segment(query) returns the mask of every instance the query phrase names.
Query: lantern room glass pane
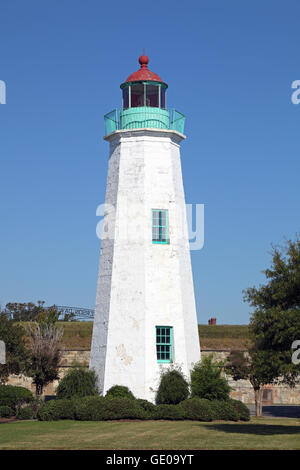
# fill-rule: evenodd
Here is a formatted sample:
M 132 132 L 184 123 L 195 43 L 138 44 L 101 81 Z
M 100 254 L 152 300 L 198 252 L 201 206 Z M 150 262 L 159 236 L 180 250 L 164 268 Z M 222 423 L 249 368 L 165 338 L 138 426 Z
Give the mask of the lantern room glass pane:
M 131 86 L 131 107 L 139 107 L 144 106 L 144 85 L 142 84 L 136 84 Z
M 123 109 L 125 109 L 129 108 L 129 88 L 127 87 L 123 89 Z
M 146 106 L 155 107 L 159 107 L 159 91 L 160 87 L 156 85 L 146 85 Z
M 165 109 L 166 105 L 166 101 L 165 97 L 166 93 L 166 89 L 163 87 L 162 86 L 158 87 L 160 90 L 160 107 L 163 109 Z

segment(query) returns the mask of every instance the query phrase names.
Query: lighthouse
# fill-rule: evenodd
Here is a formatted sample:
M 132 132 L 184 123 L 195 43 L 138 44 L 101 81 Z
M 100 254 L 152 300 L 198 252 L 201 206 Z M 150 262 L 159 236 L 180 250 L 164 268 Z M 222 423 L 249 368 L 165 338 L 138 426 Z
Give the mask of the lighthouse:
M 184 192 L 181 167 L 180 144 L 185 139 L 184 130 L 185 116 L 179 112 L 166 106 L 166 93 L 168 86 L 158 75 L 149 70 L 147 55 L 139 57 L 140 69 L 131 75 L 121 84 L 122 96 L 122 108 L 105 115 L 105 139 L 109 144 L 109 156 L 104 216 L 90 364 L 97 374 L 99 390 L 103 394 L 114 385 L 127 386 L 137 398 L 142 398 L 154 402 L 162 371 L 173 366 L 180 368 L 188 379 L 192 365 L 200 360 L 200 349 L 191 264 Z

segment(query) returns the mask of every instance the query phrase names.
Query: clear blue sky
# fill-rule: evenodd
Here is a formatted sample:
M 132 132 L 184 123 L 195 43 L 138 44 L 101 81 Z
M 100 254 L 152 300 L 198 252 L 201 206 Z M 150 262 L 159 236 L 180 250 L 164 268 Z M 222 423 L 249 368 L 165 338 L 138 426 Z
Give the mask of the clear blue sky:
M 291 104 L 291 82 L 299 79 L 300 1 L 254 0 L 250 2 L 238 0 L 122 2 L 64 0 L 60 1 L 17 0 L 1 2 L 1 35 L 0 78 L 7 84 L 7 105 L 0 105 L 0 223 L 0 302 L 45 300 L 49 305 L 54 303 L 94 308 L 100 242 L 96 236 L 96 206 L 104 201 L 107 166 L 108 146 L 103 140 L 103 115 L 121 104 L 120 84 L 138 68 L 137 60 L 144 47 L 150 58 L 149 68 L 160 75 L 169 85 L 168 104 L 185 113 L 187 139 L 182 145 L 182 164 L 187 203 L 205 203 L 205 245 L 201 251 L 191 252 L 199 323 L 205 323 L 213 315 L 219 323 L 248 323 L 250 308 L 242 300 L 242 289 L 263 282 L 262 271 L 270 261 L 270 245 L 284 242 L 284 237 L 294 238 L 299 229 L 300 192 L 299 188 L 300 106 Z

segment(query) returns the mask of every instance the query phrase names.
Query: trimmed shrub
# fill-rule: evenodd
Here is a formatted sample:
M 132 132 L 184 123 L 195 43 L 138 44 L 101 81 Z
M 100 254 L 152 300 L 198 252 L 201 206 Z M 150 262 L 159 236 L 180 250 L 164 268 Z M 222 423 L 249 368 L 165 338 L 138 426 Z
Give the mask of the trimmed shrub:
M 108 398 L 122 398 L 135 399 L 134 395 L 132 393 L 127 386 L 116 385 L 114 386 L 113 386 L 107 391 L 106 396 Z
M 137 399 L 136 401 L 139 405 L 145 412 L 146 419 L 155 419 L 155 415 L 157 407 L 157 406 L 150 402 L 146 400 L 142 399 Z
M 34 399 L 33 395 L 31 391 L 24 387 L 15 386 L 9 385 L 0 385 L 0 406 L 7 406 L 13 409 L 14 412 L 16 412 L 17 408 L 23 404 L 32 402 Z
M 175 369 L 173 370 L 168 370 L 163 373 L 161 377 L 160 384 L 156 396 L 156 402 L 158 405 L 163 404 L 177 404 L 187 399 L 189 394 L 189 389 L 188 384 L 183 375 L 180 371 Z
M 160 420 L 181 420 L 185 419 L 183 410 L 182 409 L 179 405 L 167 404 L 156 405 L 156 409 L 153 415 L 153 419 Z
M 192 397 L 204 398 L 210 400 L 228 400 L 229 396 L 230 388 L 225 378 L 221 377 L 222 367 L 222 363 L 213 363 L 212 359 L 212 355 L 203 358 L 202 362 L 196 363 L 191 373 L 191 393 Z
M 87 370 L 83 368 L 76 368 L 67 373 L 60 381 L 56 391 L 57 398 L 61 399 L 64 398 L 80 397 L 98 395 L 98 390 L 96 385 L 97 379 L 95 372 L 92 370 Z
M 12 416 L 14 416 L 15 413 L 13 409 L 10 407 L 6 405 L 1 405 L 0 408 L 0 418 L 8 418 Z
M 233 405 L 229 400 L 225 401 L 220 401 L 214 400 L 210 402 L 210 406 L 212 411 L 212 415 L 214 420 L 239 421 L 239 416 L 234 406 Z
M 74 405 L 75 409 L 75 419 L 82 421 L 100 421 L 104 419 L 104 405 L 106 398 L 99 396 L 93 396 L 91 397 L 86 397 L 78 399 L 73 400 Z
M 33 409 L 32 406 L 27 406 L 19 409 L 17 413 L 16 418 L 20 420 L 30 420 L 35 418 L 35 414 Z
M 212 410 L 211 411 L 210 401 L 206 399 L 202 399 L 195 397 L 196 398 L 191 398 L 182 402 L 178 405 L 182 410 L 184 414 L 185 419 L 203 421 L 207 422 L 212 421 L 213 417 Z
M 68 399 L 58 399 L 56 400 L 52 400 L 42 405 L 38 410 L 37 416 L 40 421 L 50 421 L 64 419 L 75 419 L 75 405 L 73 401 Z
M 238 415 L 240 421 L 250 421 L 250 411 L 248 407 L 245 404 L 238 400 L 230 399 L 230 401 L 234 407 Z
M 138 401 L 131 398 L 120 398 L 98 397 L 90 397 L 82 400 L 76 400 L 75 405 L 75 417 L 79 420 L 90 421 L 88 420 L 97 421 L 108 420 L 131 419 L 147 419 L 147 414 L 143 408 L 138 402 Z
M 130 398 L 106 398 L 105 401 L 104 420 L 125 419 L 146 419 L 146 414 L 143 408 L 139 405 L 137 401 Z

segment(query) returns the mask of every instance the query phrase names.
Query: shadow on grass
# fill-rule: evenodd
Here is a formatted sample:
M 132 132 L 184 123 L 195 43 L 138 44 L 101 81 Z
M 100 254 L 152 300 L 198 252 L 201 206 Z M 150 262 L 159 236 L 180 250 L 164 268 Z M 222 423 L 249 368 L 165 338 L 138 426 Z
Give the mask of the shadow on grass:
M 295 435 L 300 434 L 300 426 L 279 425 L 257 424 L 231 424 L 222 423 L 218 424 L 206 426 L 204 426 L 211 430 L 220 431 L 227 433 L 243 434 L 258 435 L 266 436 L 267 435 Z

